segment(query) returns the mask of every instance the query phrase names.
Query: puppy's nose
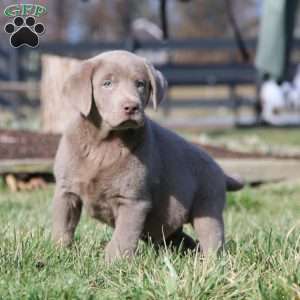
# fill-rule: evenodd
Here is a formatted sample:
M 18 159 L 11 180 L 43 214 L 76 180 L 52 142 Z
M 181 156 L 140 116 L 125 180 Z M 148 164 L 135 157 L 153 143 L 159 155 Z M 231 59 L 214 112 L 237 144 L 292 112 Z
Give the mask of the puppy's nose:
M 127 102 L 123 104 L 123 108 L 124 112 L 128 115 L 132 115 L 136 113 L 140 110 L 140 105 L 138 103 L 134 102 Z

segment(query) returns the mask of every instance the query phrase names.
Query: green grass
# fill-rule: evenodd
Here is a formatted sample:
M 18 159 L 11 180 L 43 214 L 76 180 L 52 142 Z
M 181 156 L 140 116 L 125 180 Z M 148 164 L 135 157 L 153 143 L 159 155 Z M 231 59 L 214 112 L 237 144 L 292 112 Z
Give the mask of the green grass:
M 50 211 L 53 188 L 43 191 L 33 192 L 11 193 L 2 188 L 0 198 L 0 299 L 269 299 L 300 299 L 300 225 L 299 221 L 300 211 L 300 184 L 292 185 L 277 185 L 256 189 L 247 188 L 242 192 L 229 195 L 225 213 L 226 235 L 226 250 L 217 257 L 210 257 L 204 261 L 197 255 L 190 253 L 185 256 L 163 249 L 157 255 L 151 246 L 140 243 L 138 255 L 132 261 L 122 260 L 109 266 L 104 263 L 103 249 L 111 234 L 111 230 L 84 215 L 77 231 L 75 245 L 70 249 L 56 249 L 50 242 Z M 185 228 L 191 232 L 191 227 Z
M 254 128 L 252 129 L 245 129 L 241 130 L 239 129 L 221 130 L 217 130 L 213 131 L 208 134 L 211 138 L 222 140 L 242 140 L 246 139 L 250 137 L 256 137 L 260 141 L 272 146 L 284 145 L 295 146 L 300 146 L 299 131 L 298 127 L 294 129 L 290 128 L 286 129 L 268 128 Z

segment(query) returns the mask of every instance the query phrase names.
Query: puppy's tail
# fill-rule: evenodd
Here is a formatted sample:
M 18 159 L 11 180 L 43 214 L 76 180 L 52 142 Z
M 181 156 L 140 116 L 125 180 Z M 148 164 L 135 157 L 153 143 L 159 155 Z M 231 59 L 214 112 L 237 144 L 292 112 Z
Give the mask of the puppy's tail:
M 236 178 L 231 177 L 225 174 L 226 186 L 226 190 L 229 191 L 236 191 L 241 190 L 244 186 L 245 185 L 242 179 Z

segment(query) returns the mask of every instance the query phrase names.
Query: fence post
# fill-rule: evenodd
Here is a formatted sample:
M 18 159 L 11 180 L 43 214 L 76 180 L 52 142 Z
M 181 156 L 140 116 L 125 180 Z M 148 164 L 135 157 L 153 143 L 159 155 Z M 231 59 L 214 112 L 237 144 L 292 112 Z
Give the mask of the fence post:
M 8 68 L 9 72 L 9 80 L 14 81 L 19 81 L 21 76 L 20 71 L 21 64 L 20 63 L 20 49 L 16 48 L 12 48 L 8 51 L 10 51 L 9 64 Z

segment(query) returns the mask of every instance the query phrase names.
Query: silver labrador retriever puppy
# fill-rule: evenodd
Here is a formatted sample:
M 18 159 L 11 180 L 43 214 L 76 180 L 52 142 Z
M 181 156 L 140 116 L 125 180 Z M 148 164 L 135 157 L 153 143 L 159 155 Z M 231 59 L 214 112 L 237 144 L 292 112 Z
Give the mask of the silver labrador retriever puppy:
M 154 109 L 165 96 L 167 83 L 162 74 L 144 59 L 126 51 L 111 51 L 82 62 L 78 68 L 66 81 L 64 88 L 65 99 L 71 102 L 74 108 L 78 111 L 77 118 L 70 123 L 60 142 L 56 157 L 54 170 L 56 179 L 56 188 L 53 203 L 53 240 L 59 244 L 66 245 L 71 244 L 83 205 L 89 215 L 113 227 L 113 235 L 105 250 L 106 261 L 111 261 L 119 257 L 134 255 L 138 241 L 150 237 L 153 242 L 157 244 L 164 240 L 175 244 L 185 240 L 191 242 L 190 238 L 182 232 L 183 223 L 192 223 L 200 243 L 200 247 L 204 254 L 221 246 L 224 240 L 224 229 L 222 213 L 224 207 L 226 190 L 240 190 L 242 183 L 226 175 L 214 160 L 205 152 L 199 149 L 172 132 L 162 127 L 144 115 L 144 110 L 148 102 L 153 101 Z

